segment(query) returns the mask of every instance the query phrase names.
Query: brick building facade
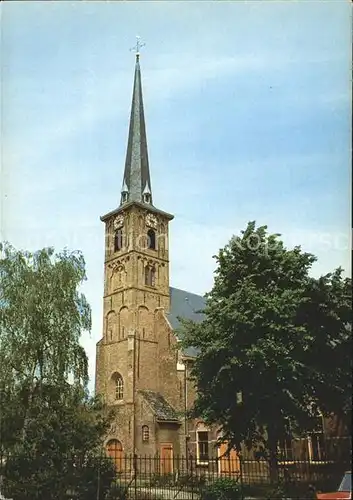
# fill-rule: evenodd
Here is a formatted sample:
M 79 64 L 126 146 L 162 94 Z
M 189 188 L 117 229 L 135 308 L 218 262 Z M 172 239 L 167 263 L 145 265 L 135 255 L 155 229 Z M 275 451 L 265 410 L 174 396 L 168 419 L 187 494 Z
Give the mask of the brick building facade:
M 114 409 L 116 416 L 106 440 L 107 448 L 116 454 L 160 455 L 169 457 L 186 454 L 187 450 L 196 452 L 196 440 L 195 423 L 186 421 L 183 415 L 194 399 L 194 389 L 188 380 L 186 359 L 191 360 L 195 354 L 191 348 L 188 352 L 181 352 L 178 348 L 178 339 L 175 332 L 179 316 L 197 320 L 202 317 L 196 312 L 203 308 L 203 299 L 199 296 L 169 286 L 169 224 L 174 216 L 155 207 L 153 203 L 142 94 L 140 63 L 137 53 L 127 151 L 119 207 L 100 218 L 105 225 L 104 302 L 103 336 L 97 344 L 96 359 L 96 393 L 103 395 L 107 403 Z M 204 427 L 199 423 L 201 443 L 199 448 L 206 453 L 209 440 L 214 441 L 216 437 L 212 433 L 206 437 Z

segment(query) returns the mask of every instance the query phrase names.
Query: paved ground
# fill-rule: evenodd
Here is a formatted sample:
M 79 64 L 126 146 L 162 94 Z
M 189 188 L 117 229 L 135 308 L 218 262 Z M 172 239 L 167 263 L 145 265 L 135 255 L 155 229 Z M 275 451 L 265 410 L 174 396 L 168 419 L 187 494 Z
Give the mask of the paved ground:
M 199 500 L 199 496 L 197 493 L 193 493 L 185 491 L 181 491 L 169 489 L 158 488 L 154 487 L 153 489 L 147 488 L 138 488 L 137 493 L 139 500 L 142 500 L 140 495 L 145 493 L 147 498 L 152 500 L 154 497 L 159 500 L 160 499 L 171 500 L 175 499 L 176 500 Z M 131 496 L 131 500 L 133 500 L 134 496 L 134 490 L 133 488 L 129 490 L 129 495 Z
M 137 491 L 138 499 L 142 500 L 140 495 L 145 493 L 148 500 L 152 500 L 153 498 L 167 500 L 199 500 L 200 497 L 199 494 L 181 490 L 182 491 L 168 489 L 158 488 L 154 487 L 152 490 L 148 488 L 138 488 Z M 129 491 L 129 498 L 134 499 L 134 491 L 133 489 Z M 246 496 L 244 500 L 259 500 L 254 498 Z M 285 500 L 290 500 L 289 498 Z

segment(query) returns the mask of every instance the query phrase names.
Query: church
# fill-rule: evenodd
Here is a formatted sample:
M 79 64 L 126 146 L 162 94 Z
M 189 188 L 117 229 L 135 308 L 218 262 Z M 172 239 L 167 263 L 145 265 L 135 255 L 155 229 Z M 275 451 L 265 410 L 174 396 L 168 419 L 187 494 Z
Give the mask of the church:
M 179 317 L 200 321 L 205 303 L 203 297 L 170 286 L 169 271 L 169 226 L 174 216 L 154 206 L 148 153 L 139 56 L 137 51 L 126 158 L 122 181 L 120 205 L 115 209 L 100 218 L 105 225 L 104 292 L 103 305 L 103 334 L 96 347 L 96 394 L 101 395 L 115 416 L 105 441 L 106 450 L 115 460 L 134 455 L 161 458 L 167 472 L 172 472 L 173 458 L 193 456 L 197 465 L 207 467 L 210 459 L 223 456 L 227 448 L 226 443 L 216 448 L 217 428 L 209 428 L 202 421 L 186 419 L 186 411 L 192 407 L 196 394 L 189 372 L 197 353 L 193 347 L 182 351 L 178 337 Z M 290 436 L 279 443 L 279 449 L 288 464 L 296 457 L 320 465 L 337 439 L 334 420 L 319 416 L 315 433 L 295 438 Z M 228 456 L 236 469 L 239 458 L 233 449 Z M 222 458 L 219 462 L 221 468 L 229 467 Z
M 201 462 L 207 459 L 212 442 L 216 442 L 216 435 L 204 426 L 202 422 L 193 422 L 185 420 L 185 410 L 191 407 L 195 397 L 193 385 L 188 379 L 188 367 L 197 353 L 191 348 L 185 352 L 178 348 L 178 337 L 176 333 L 179 317 L 200 321 L 203 315 L 198 312 L 204 308 L 203 297 L 170 286 L 169 271 L 169 226 L 174 216 L 158 208 L 153 203 L 151 176 L 149 164 L 139 56 L 137 51 L 126 158 L 122 181 L 120 206 L 100 218 L 105 225 L 105 237 L 103 335 L 96 348 L 96 394 L 100 394 L 115 413 L 115 418 L 106 441 L 107 452 L 115 456 L 125 456 L 133 454 L 170 458 L 191 453 Z

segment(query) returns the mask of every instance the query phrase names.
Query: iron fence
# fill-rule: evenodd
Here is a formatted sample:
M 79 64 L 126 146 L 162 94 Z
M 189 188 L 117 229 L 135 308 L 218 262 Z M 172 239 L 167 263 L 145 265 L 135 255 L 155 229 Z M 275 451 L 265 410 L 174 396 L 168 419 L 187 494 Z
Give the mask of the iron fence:
M 182 486 L 186 489 L 211 483 L 220 478 L 229 478 L 237 482 L 244 487 L 249 487 L 253 485 L 277 483 L 298 483 L 309 484 L 336 483 L 349 466 L 346 462 L 324 461 L 294 460 L 290 462 L 278 462 L 275 474 L 271 473 L 268 461 L 264 459 L 257 459 L 246 457 L 240 454 L 237 458 L 219 457 L 209 458 L 201 462 L 192 456 L 184 457 L 163 458 L 158 456 L 137 456 L 111 457 L 115 464 L 117 478 L 123 483 L 127 483 L 132 479 L 142 484 L 153 486 L 161 485 L 171 487 Z
M 204 458 L 202 462 L 191 455 L 186 457 L 180 456 L 171 457 L 126 455 L 117 454 L 116 456 L 98 456 L 98 467 L 91 468 L 87 462 L 88 481 L 92 481 L 96 474 L 96 491 L 93 487 L 91 496 L 85 497 L 94 500 L 102 500 L 106 498 L 99 485 L 100 481 L 99 475 L 113 464 L 114 480 L 117 490 L 116 497 L 110 497 L 119 500 L 203 500 L 203 494 L 209 486 L 224 480 L 237 484 L 238 494 L 235 498 L 244 500 L 250 498 L 266 499 L 283 498 L 272 493 L 280 488 L 286 491 L 286 497 L 295 500 L 314 498 L 312 490 L 324 490 L 336 487 L 348 466 L 345 462 L 325 461 L 318 463 L 304 461 L 279 462 L 275 476 L 271 473 L 268 463 L 265 459 L 256 459 L 241 455 L 234 458 L 225 456 Z M 63 465 L 68 476 L 73 476 L 76 467 L 86 467 L 84 459 L 80 462 L 70 459 Z M 74 500 L 82 497 L 69 487 L 65 494 L 65 499 Z M 7 460 L 3 458 L 3 473 L 5 473 Z M 21 476 L 21 481 L 26 480 Z

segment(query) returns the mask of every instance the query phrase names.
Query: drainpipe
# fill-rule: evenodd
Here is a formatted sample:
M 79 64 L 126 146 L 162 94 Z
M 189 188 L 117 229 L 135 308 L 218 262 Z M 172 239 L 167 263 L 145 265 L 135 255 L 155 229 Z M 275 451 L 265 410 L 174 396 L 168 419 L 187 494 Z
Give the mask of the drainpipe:
M 136 331 L 135 329 L 134 336 L 134 340 L 133 338 L 134 343 L 133 362 L 133 442 L 134 466 L 135 473 L 136 473 L 135 466 L 135 454 L 137 453 L 136 444 L 136 430 L 137 432 L 136 425 L 136 395 L 137 397 L 136 390 L 136 358 L 137 354 L 136 349 L 137 344 L 136 339 Z
M 184 358 L 184 420 L 185 440 L 185 444 L 186 464 L 186 468 L 188 471 L 188 430 L 187 409 L 187 362 Z
M 130 331 L 128 335 L 128 378 L 130 378 L 131 383 L 132 387 L 130 409 L 132 406 L 132 418 L 129 414 L 129 434 L 132 434 L 131 445 L 131 453 L 134 454 L 136 450 L 135 451 L 136 441 L 136 421 L 135 417 L 136 407 L 136 347 L 136 331 Z

